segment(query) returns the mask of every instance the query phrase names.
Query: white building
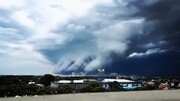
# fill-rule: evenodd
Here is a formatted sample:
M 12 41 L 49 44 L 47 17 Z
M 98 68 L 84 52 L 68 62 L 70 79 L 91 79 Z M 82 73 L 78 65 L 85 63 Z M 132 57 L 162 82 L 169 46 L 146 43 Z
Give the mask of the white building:
M 51 83 L 51 87 L 58 87 L 64 84 L 69 84 L 76 90 L 81 89 L 85 87 L 90 83 L 88 82 L 98 82 L 102 84 L 105 89 L 108 89 L 109 88 L 109 84 L 112 82 L 118 82 L 120 86 L 121 86 L 125 89 L 135 89 L 141 87 L 141 82 L 134 81 L 125 79 L 103 79 L 102 81 L 98 81 L 93 79 L 82 79 L 80 80 L 62 80 L 56 81 Z
M 109 88 L 109 84 L 112 82 L 118 82 L 122 88 L 127 89 L 135 89 L 141 87 L 142 87 L 141 82 L 134 81 L 125 79 L 104 79 L 102 82 L 104 88 L 108 89 Z
M 87 86 L 89 81 L 85 80 L 87 79 L 84 79 L 80 80 L 61 80 L 53 82 L 51 82 L 51 87 L 58 87 L 64 84 L 69 84 L 76 90 L 83 88 Z

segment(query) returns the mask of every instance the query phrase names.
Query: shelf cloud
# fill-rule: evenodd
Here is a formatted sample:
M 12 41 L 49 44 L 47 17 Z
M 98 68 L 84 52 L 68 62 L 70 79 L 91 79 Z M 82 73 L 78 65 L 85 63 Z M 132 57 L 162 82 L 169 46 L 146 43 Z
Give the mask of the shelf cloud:
M 115 73 L 134 74 L 140 74 L 135 72 L 123 72 L 123 70 L 129 71 L 132 66 L 130 62 L 134 61 L 136 64 L 138 60 L 144 59 L 148 62 L 147 57 L 152 57 L 156 54 L 160 58 L 168 53 L 179 54 L 179 49 L 178 45 L 180 44 L 179 37 L 180 39 L 180 18 L 179 20 L 180 2 L 177 0 L 150 0 L 152 1 L 142 0 L 140 3 L 139 0 L 63 0 L 19 0 L 18 2 L 15 0 L 2 0 L 0 3 L 0 60 L 4 62 L 0 64 L 0 74 L 41 74 L 45 73 L 66 74 L 70 74 L 74 73 L 79 74 L 86 74 L 95 73 L 100 68 L 105 68 L 107 74 L 117 72 Z M 132 68 L 137 68 L 141 67 L 148 68 L 159 71 L 159 69 L 172 67 L 175 63 L 179 67 L 179 63 L 171 61 L 167 66 L 161 65 L 163 61 L 149 67 L 143 63 L 136 65 Z M 175 69 L 172 68 L 171 72 L 180 70 L 174 67 Z M 176 54 L 176 62 L 179 57 Z M 172 56 L 168 55 L 167 58 Z M 165 72 L 169 69 L 165 70 Z

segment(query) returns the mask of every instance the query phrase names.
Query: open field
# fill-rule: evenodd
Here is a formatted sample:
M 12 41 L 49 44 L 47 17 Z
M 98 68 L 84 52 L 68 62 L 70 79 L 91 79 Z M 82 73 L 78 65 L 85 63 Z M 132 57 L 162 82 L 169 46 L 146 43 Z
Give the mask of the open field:
M 39 96 L 35 97 L 31 96 L 27 97 L 15 98 L 14 97 L 8 98 L 0 98 L 0 101 L 180 101 L 180 90 L 169 90 L 165 91 L 139 91 L 121 92 L 116 92 L 98 93 L 91 93 L 75 94 L 71 94 L 53 95 Z

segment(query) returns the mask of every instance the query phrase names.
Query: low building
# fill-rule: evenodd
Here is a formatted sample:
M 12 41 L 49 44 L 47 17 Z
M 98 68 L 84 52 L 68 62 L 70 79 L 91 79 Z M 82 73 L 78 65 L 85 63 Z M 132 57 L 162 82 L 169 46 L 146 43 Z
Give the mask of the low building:
M 30 85 L 31 84 L 35 84 L 35 82 L 31 82 L 33 81 L 27 83 Z
M 64 84 L 68 84 L 72 86 L 75 90 L 78 90 L 83 88 L 87 86 L 89 81 L 87 81 L 83 79 L 84 80 L 58 80 L 60 81 L 51 82 L 51 87 L 58 87 Z
M 166 83 L 162 83 L 159 85 L 159 89 L 165 90 L 169 90 L 170 88 L 170 84 L 169 86 L 168 82 L 164 82 Z
M 71 84 L 72 81 L 70 80 L 61 80 L 57 81 L 51 82 L 51 85 L 49 86 L 54 87 L 58 87 L 63 84 Z
M 102 82 L 104 88 L 109 89 L 110 85 L 108 85 L 112 82 L 118 82 L 120 86 L 124 89 L 131 90 L 129 89 L 134 89 L 142 87 L 142 83 L 137 81 L 135 81 L 124 79 L 104 79 Z
M 99 81 L 92 79 L 93 80 L 89 79 L 82 79 L 80 80 L 62 80 L 56 81 L 51 83 L 51 87 L 58 87 L 64 84 L 69 84 L 76 90 L 82 89 L 82 88 L 86 87 L 89 83 L 90 82 L 98 82 L 102 84 L 105 89 L 109 89 L 110 85 L 108 85 L 112 82 L 116 82 L 115 81 L 119 83 L 119 86 L 123 86 L 121 87 L 128 90 L 133 89 L 134 89 L 142 87 L 142 83 L 140 82 L 130 80 L 124 79 L 104 79 L 101 81 Z

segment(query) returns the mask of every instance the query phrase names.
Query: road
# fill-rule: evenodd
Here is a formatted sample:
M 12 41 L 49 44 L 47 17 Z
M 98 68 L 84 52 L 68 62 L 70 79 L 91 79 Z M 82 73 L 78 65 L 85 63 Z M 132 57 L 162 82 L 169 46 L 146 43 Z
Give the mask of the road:
M 119 92 L 115 92 L 97 93 L 90 93 L 68 94 L 54 95 L 36 96 L 38 97 L 32 96 L 17 98 L 13 97 L 9 98 L 0 98 L 0 101 L 180 101 L 180 90 L 163 90 L 161 91 L 137 91 Z

